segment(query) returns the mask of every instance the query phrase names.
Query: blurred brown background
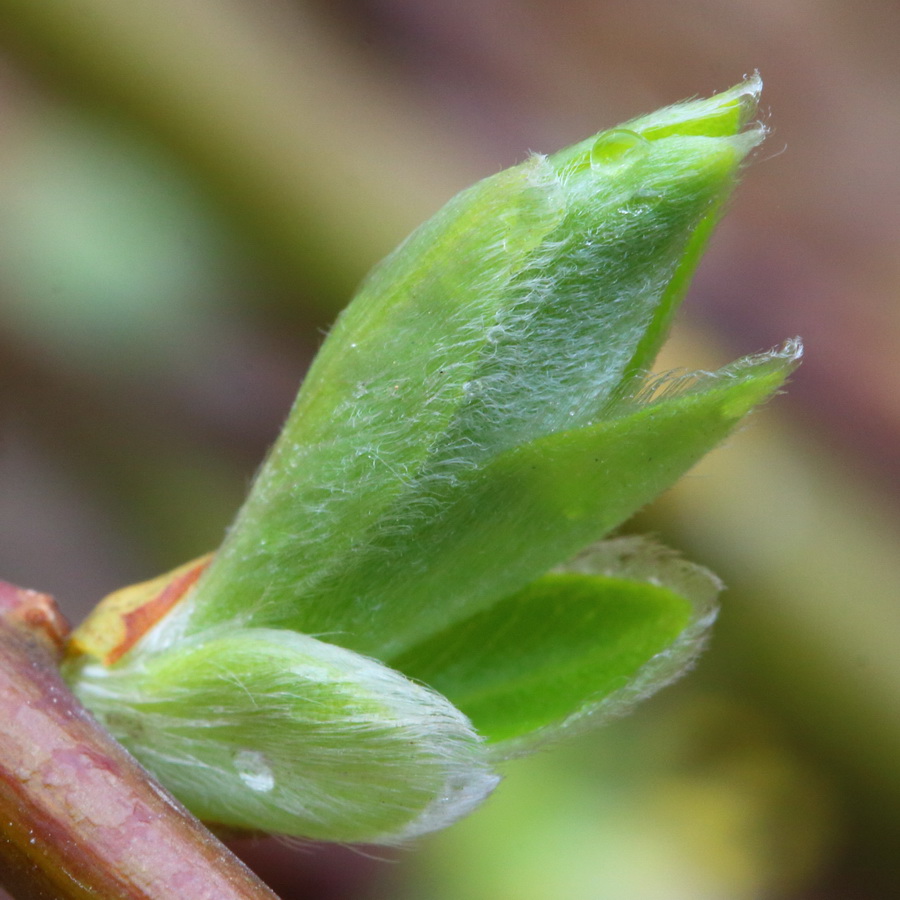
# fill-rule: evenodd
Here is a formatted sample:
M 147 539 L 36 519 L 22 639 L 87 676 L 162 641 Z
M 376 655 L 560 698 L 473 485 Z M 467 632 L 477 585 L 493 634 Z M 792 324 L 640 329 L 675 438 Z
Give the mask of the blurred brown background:
M 895 0 L 672 0 L 331 0 L 159 0 L 145 5 L 99 0 L 0 1 L 0 578 L 55 593 L 75 620 L 107 591 L 158 573 L 216 545 L 293 397 L 309 356 L 367 268 L 458 189 L 535 151 L 547 152 L 659 105 L 725 88 L 759 68 L 766 83 L 762 110 L 772 132 L 748 173 L 705 261 L 662 366 L 710 367 L 802 334 L 808 354 L 789 391 L 635 523 L 717 570 L 730 586 L 711 649 L 688 679 L 601 733 L 515 766 L 487 808 L 453 829 L 400 853 L 243 842 L 241 847 L 285 898 L 733 900 L 893 898 L 900 883 L 900 456 L 900 253 L 900 55 L 900 7 Z

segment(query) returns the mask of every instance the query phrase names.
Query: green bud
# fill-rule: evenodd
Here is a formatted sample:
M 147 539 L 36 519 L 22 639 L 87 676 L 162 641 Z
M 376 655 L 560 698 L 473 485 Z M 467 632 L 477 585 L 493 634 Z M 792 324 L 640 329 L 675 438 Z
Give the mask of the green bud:
M 669 107 L 545 158 L 536 156 L 463 192 L 376 267 L 325 342 L 237 521 L 211 562 L 197 561 L 166 578 L 120 592 L 77 633 L 67 673 L 79 694 L 125 744 L 197 814 L 223 824 L 334 840 L 395 841 L 445 825 L 480 802 L 496 782 L 487 764 L 606 716 L 675 677 L 692 659 L 711 620 L 717 584 L 709 574 L 635 542 L 612 542 L 579 556 L 663 490 L 734 429 L 745 414 L 778 390 L 801 356 L 798 343 L 715 372 L 653 380 L 647 374 L 746 155 L 764 136 L 751 124 L 761 83 L 756 77 L 722 95 Z
M 184 627 L 190 632 L 238 616 L 249 623 L 326 635 L 335 643 L 384 659 L 519 588 L 607 532 L 674 479 L 724 436 L 737 419 L 704 431 L 689 454 L 663 452 L 652 463 L 658 476 L 636 479 L 642 467 L 626 460 L 599 485 L 592 476 L 583 500 L 594 507 L 591 529 L 532 514 L 519 522 L 515 550 L 498 555 L 493 532 L 508 530 L 499 494 L 492 500 L 489 473 L 506 471 L 505 455 L 543 440 L 558 441 L 580 428 L 607 435 L 621 399 L 639 388 L 714 220 L 734 184 L 743 157 L 764 135 L 759 127 L 742 130 L 754 111 L 759 82 L 755 80 L 717 97 L 664 110 L 545 158 L 537 156 L 462 193 L 378 267 L 330 333 L 304 384 L 288 422 L 235 525 L 197 589 Z M 637 485 L 612 517 L 601 512 L 623 483 Z M 493 584 L 475 585 L 464 573 L 503 569 Z M 467 549 L 455 531 L 441 537 L 447 521 L 472 534 Z

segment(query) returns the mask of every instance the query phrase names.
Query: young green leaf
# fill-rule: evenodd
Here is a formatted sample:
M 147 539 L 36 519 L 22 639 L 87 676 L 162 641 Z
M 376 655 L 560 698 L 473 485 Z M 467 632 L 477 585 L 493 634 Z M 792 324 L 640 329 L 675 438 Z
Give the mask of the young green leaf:
M 630 705 L 677 677 L 701 650 L 703 636 L 715 617 L 714 601 L 721 585 L 712 574 L 640 538 L 621 538 L 598 545 L 569 564 L 410 649 L 394 661 L 395 668 L 445 694 L 490 742 L 494 759 L 525 752 L 542 743 L 625 711 Z

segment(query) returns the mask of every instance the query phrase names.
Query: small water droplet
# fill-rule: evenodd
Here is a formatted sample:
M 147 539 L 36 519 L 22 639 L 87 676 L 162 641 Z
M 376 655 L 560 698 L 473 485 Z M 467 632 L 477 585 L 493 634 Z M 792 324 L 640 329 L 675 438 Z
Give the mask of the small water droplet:
M 635 132 L 625 129 L 614 129 L 599 136 L 594 143 L 590 152 L 590 165 L 593 171 L 603 171 L 616 170 L 632 165 L 645 155 L 649 146 L 649 141 Z
M 241 749 L 234 754 L 233 761 L 235 769 L 242 782 L 252 790 L 259 792 L 269 792 L 274 788 L 275 782 L 274 775 L 264 755 L 260 751 Z
M 628 217 L 634 218 L 645 215 L 652 210 L 651 205 L 646 203 L 632 203 L 618 207 L 617 212 L 621 215 Z

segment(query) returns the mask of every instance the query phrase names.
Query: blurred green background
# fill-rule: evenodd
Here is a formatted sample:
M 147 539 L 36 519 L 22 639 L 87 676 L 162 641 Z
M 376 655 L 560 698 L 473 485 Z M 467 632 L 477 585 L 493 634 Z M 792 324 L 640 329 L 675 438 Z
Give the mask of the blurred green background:
M 601 732 L 509 767 L 509 777 L 484 809 L 449 831 L 397 853 L 244 840 L 234 845 L 284 897 L 420 900 L 751 900 L 895 898 L 900 882 L 900 376 L 895 360 L 900 350 L 900 166 L 900 6 L 893 0 L 683 0 L 162 0 L 134 5 L 110 0 L 0 1 L 0 578 L 55 594 L 74 621 L 109 590 L 158 574 L 216 545 L 290 404 L 311 353 L 367 268 L 457 190 L 536 151 L 547 152 L 659 105 L 728 87 L 758 67 L 766 83 L 763 109 L 771 130 L 712 245 L 661 366 L 711 367 L 801 333 L 808 355 L 790 390 L 633 524 L 715 569 L 730 584 L 710 649 L 689 678 Z

